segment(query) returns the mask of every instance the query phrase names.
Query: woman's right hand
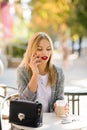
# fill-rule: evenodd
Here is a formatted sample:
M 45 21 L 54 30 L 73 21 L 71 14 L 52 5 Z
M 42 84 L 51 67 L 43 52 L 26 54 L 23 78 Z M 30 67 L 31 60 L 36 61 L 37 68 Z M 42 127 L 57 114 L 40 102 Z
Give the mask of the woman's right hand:
M 32 55 L 30 61 L 29 65 L 31 69 L 33 74 L 39 74 L 38 65 L 42 63 L 41 62 L 39 57 L 36 53 L 35 55 Z
M 36 54 L 34 55 L 32 55 L 30 61 L 29 65 L 31 69 L 33 74 L 28 84 L 29 90 L 30 90 L 35 93 L 37 90 L 37 86 L 38 76 L 39 72 L 38 65 L 41 64 L 39 56 Z

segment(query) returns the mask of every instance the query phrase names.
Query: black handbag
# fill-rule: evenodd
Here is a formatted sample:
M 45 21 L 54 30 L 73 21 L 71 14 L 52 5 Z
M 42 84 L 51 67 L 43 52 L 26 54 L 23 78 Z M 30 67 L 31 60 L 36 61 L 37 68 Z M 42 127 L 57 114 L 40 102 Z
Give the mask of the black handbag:
M 9 122 L 12 123 L 19 125 L 27 126 L 32 127 L 38 127 L 42 125 L 42 116 L 43 118 L 42 113 L 42 104 L 38 102 L 27 101 L 23 100 L 13 100 L 11 101 L 10 101 L 9 116 Z

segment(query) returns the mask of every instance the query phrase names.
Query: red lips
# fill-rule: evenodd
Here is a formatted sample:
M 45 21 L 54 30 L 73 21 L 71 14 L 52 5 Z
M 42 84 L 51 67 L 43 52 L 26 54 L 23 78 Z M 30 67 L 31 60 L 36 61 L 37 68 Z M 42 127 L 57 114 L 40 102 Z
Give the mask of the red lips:
M 42 60 L 47 60 L 49 58 L 46 56 L 41 57 Z

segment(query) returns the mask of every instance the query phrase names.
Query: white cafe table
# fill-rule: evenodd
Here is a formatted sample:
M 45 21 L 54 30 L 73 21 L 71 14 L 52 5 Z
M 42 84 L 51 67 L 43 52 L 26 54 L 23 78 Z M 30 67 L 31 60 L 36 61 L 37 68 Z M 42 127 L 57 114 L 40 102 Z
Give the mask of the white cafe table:
M 61 121 L 62 121 L 64 117 L 60 117 L 60 118 L 55 115 L 57 114 L 53 113 L 44 113 L 43 116 L 43 125 L 37 128 L 27 127 L 19 125 L 13 124 L 11 124 L 17 128 L 21 129 L 22 130 L 81 130 L 87 127 L 87 120 L 83 119 L 82 120 L 79 116 L 79 120 L 73 121 L 72 123 L 62 124 L 61 125 Z

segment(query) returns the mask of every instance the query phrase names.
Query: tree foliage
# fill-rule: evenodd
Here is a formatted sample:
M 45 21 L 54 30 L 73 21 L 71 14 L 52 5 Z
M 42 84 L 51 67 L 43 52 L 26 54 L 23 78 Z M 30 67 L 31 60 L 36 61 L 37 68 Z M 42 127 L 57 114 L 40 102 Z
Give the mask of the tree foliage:
M 76 33 L 79 35 L 86 35 L 87 22 L 87 4 L 86 0 L 43 0 L 35 1 L 37 0 L 33 0 L 30 3 L 31 8 L 32 6 L 32 18 L 30 24 L 31 29 L 33 29 L 35 31 L 46 31 L 50 34 L 52 35 L 58 33 L 56 34 L 63 32 L 61 33 L 65 33 L 68 27 L 70 30 L 72 35 Z M 64 28 L 63 28 L 64 26 L 63 25 L 67 26 Z
M 34 30 L 42 31 L 43 30 L 48 32 L 48 33 L 53 35 L 55 32 L 55 34 L 59 32 L 60 32 L 60 30 L 61 24 L 65 23 L 66 19 L 68 19 L 69 6 L 68 5 L 66 1 L 67 0 L 47 0 L 49 1 L 45 0 L 39 0 L 41 1 L 32 0 L 30 4 L 32 8 L 32 18 L 30 23 L 30 27 Z
M 69 6 L 71 10 L 70 9 L 69 16 L 69 20 L 67 20 L 67 24 L 70 29 L 71 29 L 71 33 L 72 35 L 76 33 L 81 36 L 86 36 L 87 30 L 87 21 L 86 23 L 87 19 L 87 6 L 86 2 L 87 4 L 86 0 L 73 0 L 73 2 L 69 3 Z

